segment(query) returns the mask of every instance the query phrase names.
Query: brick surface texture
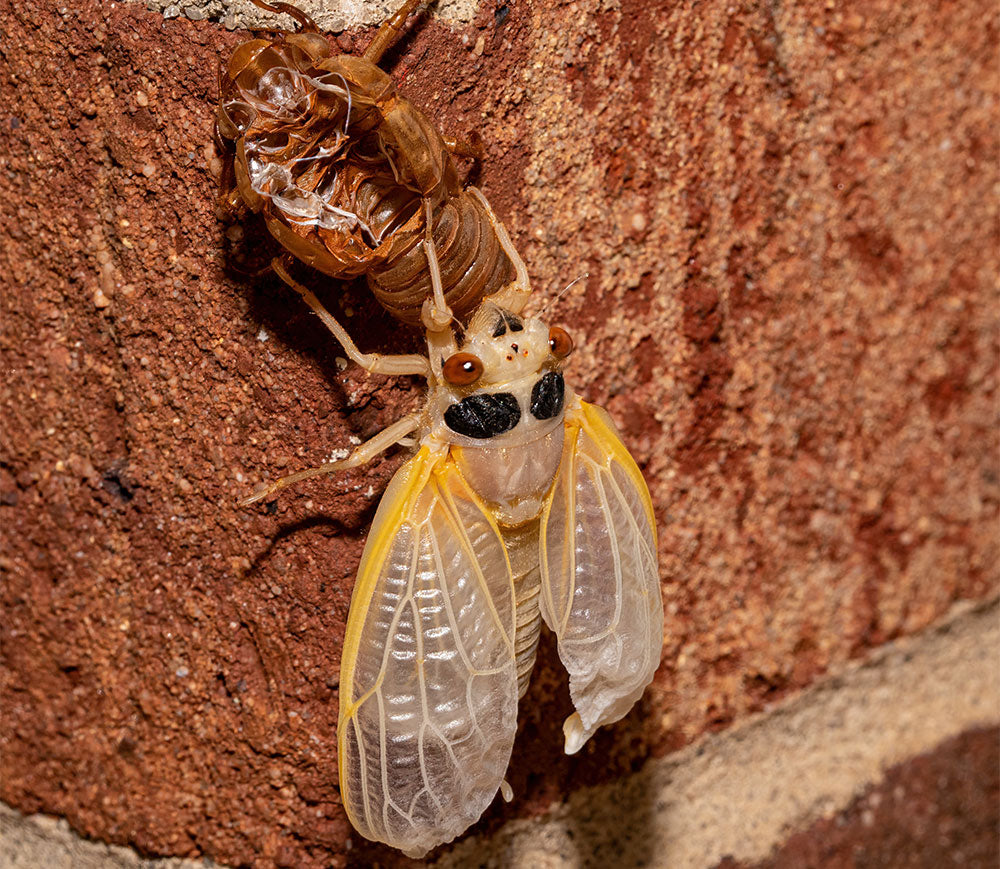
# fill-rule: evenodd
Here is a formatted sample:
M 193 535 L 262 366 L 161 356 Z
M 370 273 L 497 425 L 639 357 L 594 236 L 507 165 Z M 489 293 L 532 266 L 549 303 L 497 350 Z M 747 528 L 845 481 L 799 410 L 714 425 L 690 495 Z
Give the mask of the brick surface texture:
M 944 869 L 951 866 L 990 869 L 1000 863 L 1000 733 L 996 728 L 977 729 L 953 738 L 931 751 L 889 769 L 883 782 L 867 790 L 842 811 L 791 836 L 767 859 L 753 865 L 753 869 L 921 869 Z M 727 859 L 718 864 L 717 869 L 750 869 L 750 865 Z
M 663 663 L 649 692 L 628 717 L 571 760 L 562 756 L 560 725 L 570 707 L 565 677 L 547 638 L 526 700 L 509 778 L 517 799 L 491 807 L 478 831 L 536 813 L 582 785 L 606 781 L 756 711 L 892 638 L 920 631 L 961 599 L 985 599 L 997 593 L 997 83 L 995 9 L 988 1 L 926 3 L 534 2 L 485 4 L 473 22 L 454 29 L 431 20 L 417 26 L 392 57 L 401 87 L 449 133 L 478 130 L 488 151 L 479 181 L 528 262 L 540 306 L 585 273 L 548 311 L 578 343 L 567 377 L 583 396 L 609 408 L 648 479 L 657 513 L 666 628 Z M 2 336 L 3 717 L 1 797 L 20 810 L 62 814 L 82 833 L 156 854 L 198 856 L 261 866 L 407 865 L 405 858 L 351 836 L 335 783 L 339 652 L 357 561 L 379 496 L 405 452 L 280 495 L 273 509 L 236 507 L 259 480 L 325 461 L 332 450 L 371 436 L 420 401 L 419 385 L 338 368 L 339 348 L 278 280 L 254 280 L 226 267 L 242 248 L 267 244 L 258 227 L 229 228 L 215 211 L 219 157 L 211 144 L 217 67 L 243 37 L 209 20 L 164 19 L 138 5 L 0 0 L 5 36 L 0 52 L 0 188 L 4 279 Z M 377 309 L 364 287 L 317 280 L 314 286 L 366 350 L 412 351 L 418 339 Z M 367 32 L 340 35 L 341 50 L 364 48 Z

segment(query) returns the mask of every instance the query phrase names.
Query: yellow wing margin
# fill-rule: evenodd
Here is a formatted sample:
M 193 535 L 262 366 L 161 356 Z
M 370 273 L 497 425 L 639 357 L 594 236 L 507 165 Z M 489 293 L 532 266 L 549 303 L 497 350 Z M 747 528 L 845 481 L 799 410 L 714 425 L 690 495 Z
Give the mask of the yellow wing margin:
M 378 579 L 378 568 L 373 570 L 373 565 L 382 565 L 403 520 L 412 513 L 413 502 L 426 485 L 434 467 L 429 448 L 423 446 L 418 453 L 397 471 L 383 495 L 370 530 L 356 578 L 342 652 L 340 686 L 340 717 L 350 717 L 357 705 L 350 693 L 361 634 L 374 589 Z
M 643 505 L 647 521 L 653 536 L 654 550 L 657 540 L 657 536 L 654 509 L 646 483 L 636 462 L 627 450 L 613 421 L 608 413 L 601 407 L 580 401 L 582 416 L 580 426 L 593 441 L 599 450 L 627 474 Z
M 564 722 L 565 752 L 574 754 L 601 725 L 612 723 L 625 716 L 651 680 L 660 660 L 663 637 L 663 614 L 657 557 L 655 518 L 648 490 L 636 463 L 625 448 L 608 414 L 602 409 L 576 399 L 567 411 L 565 445 L 559 471 L 541 518 L 540 541 L 541 592 L 540 607 L 544 621 L 557 637 L 560 658 L 570 675 L 570 693 L 577 711 Z
M 515 734 L 517 697 L 514 658 L 514 599 L 510 565 L 498 526 L 447 454 L 424 446 L 394 477 L 381 501 L 360 565 L 349 615 L 342 658 L 338 739 L 342 801 L 353 824 L 367 838 L 387 843 L 416 857 L 463 832 L 489 806 L 503 779 Z

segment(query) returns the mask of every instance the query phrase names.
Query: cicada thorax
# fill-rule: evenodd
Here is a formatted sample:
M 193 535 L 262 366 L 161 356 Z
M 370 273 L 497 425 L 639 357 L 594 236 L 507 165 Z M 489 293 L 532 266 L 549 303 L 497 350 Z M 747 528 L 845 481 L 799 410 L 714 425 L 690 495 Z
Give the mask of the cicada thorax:
M 570 338 L 561 328 L 551 329 L 539 319 L 524 318 L 487 302 L 471 320 L 461 348 L 442 364 L 442 383 L 428 403 L 438 439 L 447 443 L 449 454 L 467 484 L 486 505 L 500 530 L 510 563 L 515 609 L 514 653 L 519 697 L 525 693 L 535 659 L 540 632 L 539 594 L 541 579 L 538 555 L 542 516 L 565 451 L 565 412 L 573 397 L 563 378 L 563 361 L 573 348 Z
M 441 381 L 429 398 L 429 412 L 439 439 L 449 444 L 452 456 L 471 487 L 487 503 L 501 525 L 512 527 L 537 519 L 558 468 L 563 449 L 563 415 L 572 391 L 567 389 L 562 372 L 563 361 L 572 349 L 572 342 L 562 329 L 551 329 L 538 318 L 526 318 L 487 302 L 471 320 L 460 349 L 441 365 Z
M 482 439 L 479 444 L 470 444 L 469 438 L 452 434 L 452 438 L 462 444 L 453 443 L 450 451 L 465 480 L 490 509 L 499 526 L 510 562 L 515 608 L 515 630 L 514 649 L 519 698 L 526 692 L 535 660 L 540 633 L 539 588 L 541 582 L 538 558 L 540 520 L 546 498 L 558 471 L 564 447 L 565 429 L 560 405 L 558 416 L 543 422 L 523 412 L 518 414 L 520 418 L 508 434 Z M 478 394 L 508 397 L 512 392 Z M 497 402 L 502 409 L 506 402 Z
M 375 297 L 397 320 L 419 325 L 423 303 L 433 294 L 425 242 L 428 213 L 446 301 L 456 316 L 463 320 L 486 298 L 510 284 L 517 271 L 499 239 L 495 222 L 481 198 L 463 186 L 454 160 L 442 136 L 430 119 L 398 92 L 390 76 L 366 58 L 332 54 L 328 42 L 318 33 L 299 33 L 248 41 L 236 49 L 223 76 L 217 125 L 220 136 L 234 146 L 230 186 L 249 210 L 261 214 L 270 233 L 296 259 L 334 278 L 347 280 L 364 275 Z

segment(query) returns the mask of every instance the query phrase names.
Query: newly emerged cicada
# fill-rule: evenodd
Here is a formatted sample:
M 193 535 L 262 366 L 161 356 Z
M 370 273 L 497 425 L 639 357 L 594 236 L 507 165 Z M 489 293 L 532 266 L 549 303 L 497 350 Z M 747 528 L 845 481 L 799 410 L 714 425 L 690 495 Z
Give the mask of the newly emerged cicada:
M 293 15 L 302 25 L 300 32 L 278 34 L 272 39 L 250 39 L 237 47 L 221 77 L 216 126 L 221 143 L 233 149 L 227 202 L 261 213 L 271 234 L 296 259 L 336 279 L 350 279 L 364 275 L 376 299 L 393 315 L 408 324 L 419 325 L 423 303 L 432 294 L 423 241 L 428 224 L 436 245 L 445 296 L 454 315 L 465 318 L 485 299 L 516 281 L 527 282 L 527 273 L 481 192 L 461 182 L 452 154 L 478 158 L 481 150 L 478 139 L 465 143 L 444 138 L 430 119 L 397 91 L 393 79 L 376 65 L 400 34 L 407 15 L 425 0 L 409 0 L 381 27 L 363 56 L 337 55 L 306 14 L 287 3 L 253 0 L 261 8 Z
M 516 731 L 517 707 L 533 668 L 541 620 L 555 633 L 576 711 L 564 724 L 566 753 L 575 753 L 600 726 L 622 719 L 648 685 L 659 663 L 663 631 L 653 507 L 644 480 L 604 410 L 582 401 L 565 382 L 561 368 L 573 345 L 566 331 L 518 314 L 524 298 L 512 296 L 509 307 L 483 303 L 459 342 L 450 327 L 427 333 L 428 357 L 363 354 L 311 292 L 285 276 L 340 340 L 351 358 L 371 372 L 426 376 L 429 389 L 425 408 L 394 423 L 344 459 L 282 479 L 248 500 L 257 501 L 298 480 L 361 465 L 392 445 L 416 434 L 419 450 L 393 477 L 379 505 L 357 574 L 342 656 L 338 737 L 341 795 L 351 822 L 365 836 L 418 856 L 462 833 L 480 817 L 502 786 Z

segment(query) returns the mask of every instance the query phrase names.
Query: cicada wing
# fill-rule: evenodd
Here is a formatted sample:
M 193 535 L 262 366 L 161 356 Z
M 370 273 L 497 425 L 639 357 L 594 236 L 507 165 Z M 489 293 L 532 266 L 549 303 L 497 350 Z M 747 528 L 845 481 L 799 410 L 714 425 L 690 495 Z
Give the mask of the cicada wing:
M 656 551 L 655 521 L 648 490 L 636 464 L 623 445 L 606 411 L 578 400 L 566 412 L 566 440 L 560 469 L 541 521 L 540 544 L 541 584 L 540 608 L 544 620 L 557 637 L 559 655 L 570 676 L 570 693 L 577 712 L 564 722 L 565 752 L 574 754 L 600 726 L 617 721 L 626 714 L 650 682 L 660 660 L 663 637 L 663 611 Z
M 339 759 L 342 801 L 355 828 L 365 837 L 392 845 L 415 857 L 459 835 L 480 817 L 499 789 L 509 760 L 516 730 L 517 694 L 514 648 L 514 593 L 508 557 L 497 525 L 449 458 L 432 455 L 425 447 L 394 476 L 380 504 L 360 565 L 347 625 L 340 681 Z

